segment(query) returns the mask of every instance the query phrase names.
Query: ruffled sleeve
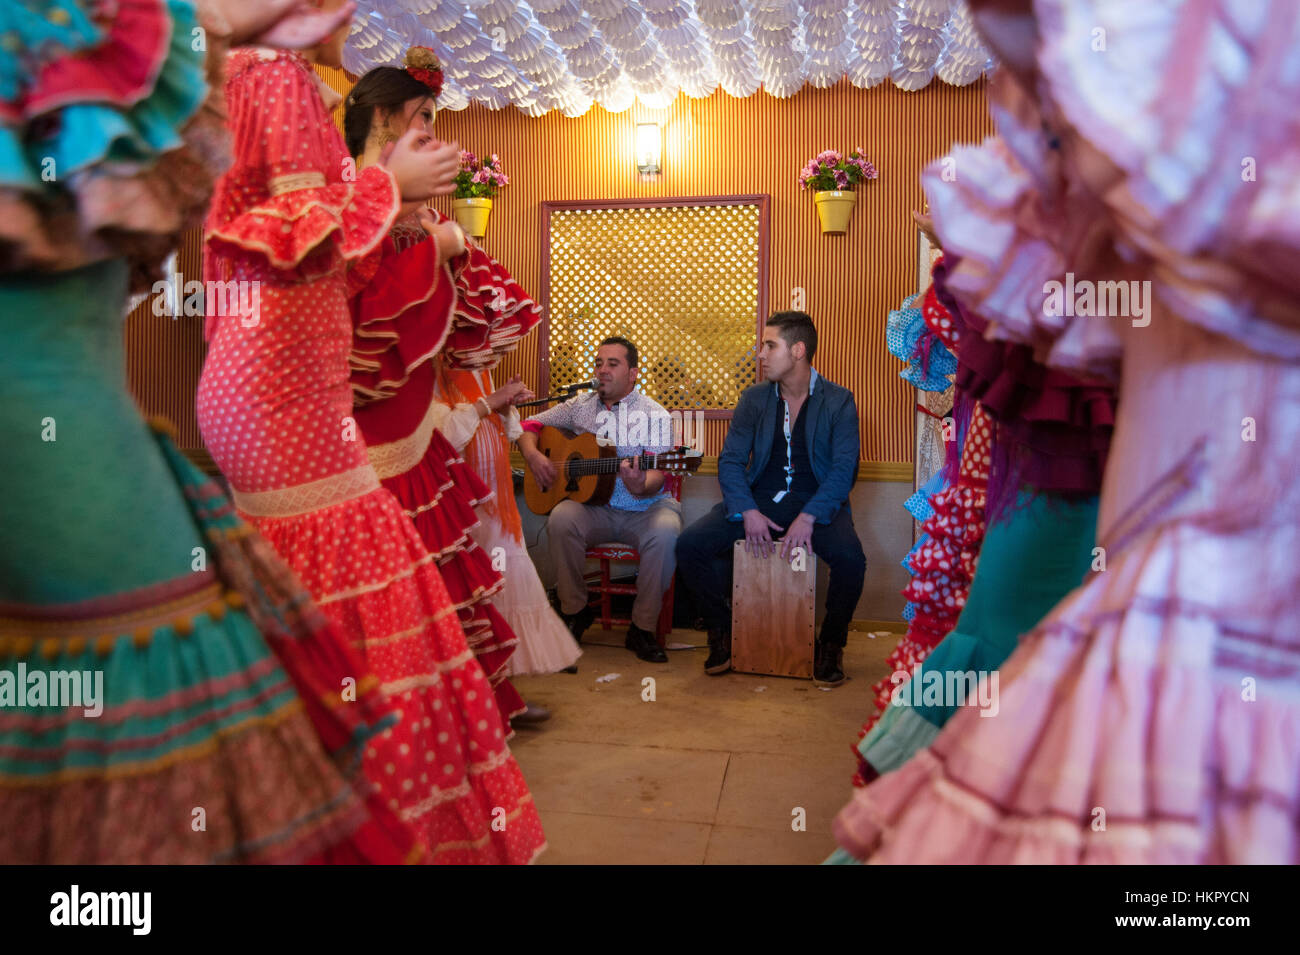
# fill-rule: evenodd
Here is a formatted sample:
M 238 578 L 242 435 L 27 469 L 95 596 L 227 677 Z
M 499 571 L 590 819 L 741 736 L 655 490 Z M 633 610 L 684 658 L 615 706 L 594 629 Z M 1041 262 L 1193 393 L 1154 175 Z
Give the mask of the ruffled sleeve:
M 522 435 L 523 431 L 519 410 L 512 405 L 502 417 L 504 425 L 504 430 L 507 440 L 511 442 L 515 441 Z
M 133 263 L 132 288 L 149 287 L 155 268 L 173 248 L 180 232 L 200 223 L 216 175 L 227 161 L 219 78 L 225 46 L 219 30 L 207 22 L 207 52 L 194 50 L 191 39 L 201 24 L 193 3 L 176 0 L 119 0 L 115 4 L 62 3 L 40 11 L 16 7 L 0 30 L 0 249 L 0 272 L 32 269 L 67 269 L 105 258 L 126 256 Z
M 1300 40 L 1300 12 L 1292 0 L 1262 0 L 1246 8 L 1230 4 L 1107 4 L 1078 0 L 1038 0 L 1034 5 L 1038 41 L 1024 87 L 1005 69 L 990 83 L 989 102 L 999 137 L 978 147 L 960 147 L 922 175 L 935 226 L 946 250 L 963 258 L 950 283 L 959 298 L 991 321 L 989 335 L 1028 344 L 1039 361 L 1077 374 L 1116 377 L 1124 328 L 1174 318 L 1235 339 L 1255 351 L 1291 360 L 1300 358 L 1300 271 L 1292 266 L 1300 250 L 1300 111 L 1280 105 L 1300 100 L 1300 72 L 1293 67 Z M 1083 315 L 1048 304 L 1056 289 L 1101 283 L 1143 283 L 1146 314 L 1106 315 L 1087 305 Z M 1113 46 L 1102 55 L 1077 40 L 1104 20 Z
M 892 355 L 908 364 L 898 375 L 920 390 L 934 392 L 946 392 L 952 384 L 949 378 L 957 369 L 957 358 L 927 326 L 921 307 L 914 304 L 921 295 L 915 294 L 905 299 L 900 307 L 889 312 L 887 322 L 887 347 Z
M 438 355 L 450 333 L 456 297 L 448 267 L 440 264 L 437 243 L 431 237 L 405 246 L 401 251 L 391 239 L 385 241 L 377 262 L 367 262 L 360 271 L 369 281 L 353 295 L 350 303 L 354 329 L 353 345 L 349 360 L 355 402 L 360 405 L 392 397 L 409 379 L 414 369 Z
M 307 63 L 299 54 L 265 49 L 238 52 L 231 57 L 226 92 L 236 162 L 220 183 L 205 230 L 206 245 L 233 270 L 266 268 L 286 274 L 280 280 L 307 280 L 326 273 L 340 264 L 359 261 L 376 249 L 392 225 L 402 201 L 394 178 L 380 166 L 358 172 L 324 106 Z
M 1293 0 L 1258 0 L 1250 4 L 1188 3 L 1149 11 L 1146 4 L 1113 4 L 1104 13 L 1115 48 L 1102 57 L 1077 42 L 1079 28 L 1101 16 L 1095 1 L 1038 0 L 1038 69 L 1049 110 L 1068 133 L 1062 145 L 1069 180 L 1080 183 L 1105 206 L 1120 254 L 1147 263 L 1156 293 L 1180 318 L 1237 340 L 1257 351 L 1289 359 L 1300 358 L 1300 272 L 1294 265 L 1300 250 L 1300 71 L 1300 9 Z
M 1040 362 L 1080 373 L 1117 377 L 1121 346 L 1114 320 L 1074 320 L 1044 307 L 1047 283 L 1065 279 L 1067 268 L 1082 279 L 1098 268 L 1097 250 L 1107 245 L 1108 226 L 1100 215 L 1100 205 L 1080 188 L 1063 184 L 1054 140 L 1015 83 L 1002 74 L 995 82 L 989 106 L 1001 135 L 978 146 L 956 146 L 950 158 L 959 172 L 954 179 L 942 162 L 925 169 L 922 179 L 936 230 L 949 257 L 958 259 L 948 276 L 948 287 L 966 308 L 985 317 L 991 325 L 986 335 L 1027 343 Z
M 541 308 L 515 280 L 508 270 L 473 242 L 468 240 L 465 252 L 450 261 L 457 296 L 453 328 L 445 345 L 446 360 L 452 368 L 471 370 L 491 368 L 541 321 Z
M 435 402 L 431 411 L 435 420 L 435 426 L 455 449 L 458 453 L 462 453 L 473 438 L 482 420 L 477 409 L 473 404 L 461 403 L 450 405 L 440 402 Z
M 964 309 L 948 287 L 950 272 L 961 264 L 948 254 L 934 265 L 930 294 L 958 331 L 956 388 L 964 401 L 976 400 L 996 425 L 988 486 L 987 519 L 997 520 L 1014 506 L 1022 489 L 1065 495 L 1093 496 L 1099 492 L 1116 415 L 1116 388 L 1097 378 L 1085 378 L 1038 363 L 1029 345 L 985 338 L 989 324 L 977 313 Z

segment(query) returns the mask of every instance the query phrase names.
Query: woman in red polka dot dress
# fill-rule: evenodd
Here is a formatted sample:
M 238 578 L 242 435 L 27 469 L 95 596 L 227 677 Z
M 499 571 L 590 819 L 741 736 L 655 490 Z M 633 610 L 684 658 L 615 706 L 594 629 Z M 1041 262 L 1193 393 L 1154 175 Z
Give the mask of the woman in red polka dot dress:
M 917 609 L 905 635 L 886 661 L 889 676 L 875 684 L 875 709 L 859 733 L 859 741 L 875 724 L 904 678 L 895 674 L 911 674 L 955 625 L 965 605 L 985 531 L 985 509 L 992 448 L 992 423 L 980 404 L 959 398 L 957 417 L 969 416 L 960 445 L 956 480 L 930 499 L 933 515 L 922 525 L 928 540 L 910 560 L 915 575 L 902 593 Z M 955 355 L 963 332 L 960 320 L 954 317 L 938 298 L 933 282 L 924 296 L 922 311 L 927 326 Z M 943 258 L 938 259 L 933 269 L 942 268 Z M 955 461 L 950 451 L 949 466 Z
M 220 181 L 205 227 L 205 278 L 229 284 L 226 306 L 206 319 L 210 346 L 197 396 L 198 420 L 207 446 L 231 485 L 236 505 L 286 560 L 332 620 L 352 639 L 401 716 L 400 724 L 366 750 L 366 776 L 423 839 L 430 861 L 444 863 L 527 863 L 545 847 L 541 826 L 525 781 L 506 744 L 503 721 L 487 679 L 469 647 L 433 557 L 391 493 L 381 488 L 353 417 L 347 358 L 353 335 L 347 305 L 349 266 L 378 247 L 405 201 L 420 201 L 450 185 L 454 168 L 432 144 L 404 138 L 379 165 L 355 174 L 307 59 L 297 53 L 263 48 L 237 52 L 228 60 L 226 94 L 236 162 Z M 318 62 L 337 65 L 346 28 L 313 51 Z
M 416 525 L 427 547 L 435 553 L 471 644 L 497 692 L 498 705 L 514 722 L 538 723 L 551 715 L 545 708 L 525 704 L 506 675 L 556 672 L 572 665 L 582 651 L 550 606 L 524 545 L 509 466 L 509 429 L 519 427 L 513 403 L 533 396 L 517 379 L 495 390 L 488 371 L 541 321 L 541 309 L 502 265 L 466 237 L 455 223 L 430 208 L 417 215 L 399 220 L 380 248 L 354 275 L 374 270 L 372 281 L 350 301 L 355 326 L 351 366 L 356 416 L 382 484 L 394 493 Z M 443 74 L 431 49 L 416 47 L 406 53 L 407 68 L 378 67 L 362 76 L 347 95 L 343 126 L 346 143 L 360 170 L 379 161 L 384 146 L 412 129 L 428 133 L 436 115 Z M 452 387 L 471 391 L 450 399 Z

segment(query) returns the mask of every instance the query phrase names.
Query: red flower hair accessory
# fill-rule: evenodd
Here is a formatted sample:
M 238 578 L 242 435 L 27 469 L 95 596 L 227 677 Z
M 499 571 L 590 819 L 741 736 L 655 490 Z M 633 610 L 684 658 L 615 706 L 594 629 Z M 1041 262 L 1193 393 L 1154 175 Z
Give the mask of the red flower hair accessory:
M 408 73 L 431 90 L 433 97 L 437 98 L 443 86 L 444 76 L 440 63 L 434 51 L 427 47 L 421 46 L 414 46 L 408 50 L 405 56 L 405 68 Z

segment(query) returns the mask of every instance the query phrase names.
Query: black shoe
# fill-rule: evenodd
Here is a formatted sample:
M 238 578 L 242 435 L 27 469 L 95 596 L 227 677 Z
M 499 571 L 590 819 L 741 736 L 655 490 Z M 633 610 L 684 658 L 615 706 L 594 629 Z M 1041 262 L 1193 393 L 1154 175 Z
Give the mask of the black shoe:
M 575 640 L 580 644 L 583 635 L 595 619 L 595 610 L 588 604 L 577 612 L 572 614 L 561 613 L 561 617 Z
M 658 644 L 654 636 L 633 624 L 629 626 L 625 642 L 625 647 L 635 653 L 639 659 L 647 662 L 664 663 L 668 661 L 667 654 Z
M 521 713 L 517 714 L 511 718 L 511 723 L 526 724 L 538 724 L 551 718 L 551 712 L 545 708 L 537 705 L 526 703 L 526 709 Z
M 731 633 L 727 630 L 711 630 L 707 633 L 710 652 L 704 666 L 706 674 L 719 675 L 731 669 Z
M 828 646 L 819 641 L 815 645 L 814 682 L 819 685 L 832 686 L 837 686 L 843 683 L 846 678 L 842 670 L 842 656 L 843 648 L 836 646 Z
M 562 672 L 569 674 L 577 674 L 579 671 L 577 663 L 563 669 Z

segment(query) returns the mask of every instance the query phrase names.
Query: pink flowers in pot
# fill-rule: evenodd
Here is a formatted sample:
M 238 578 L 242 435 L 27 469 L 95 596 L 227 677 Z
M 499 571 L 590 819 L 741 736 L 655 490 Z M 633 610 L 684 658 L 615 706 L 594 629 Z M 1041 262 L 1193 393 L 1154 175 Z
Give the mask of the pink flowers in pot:
M 491 198 L 495 193 L 496 189 L 509 184 L 509 178 L 501 170 L 501 163 L 498 155 L 494 153 L 481 160 L 469 151 L 462 151 L 460 155 L 460 169 L 455 180 L 456 186 L 455 198 Z
M 851 191 L 862 182 L 877 178 L 878 173 L 874 165 L 864 157 L 861 147 L 857 147 L 846 157 L 836 150 L 825 150 L 809 161 L 800 172 L 799 183 L 802 188 L 817 191 Z

